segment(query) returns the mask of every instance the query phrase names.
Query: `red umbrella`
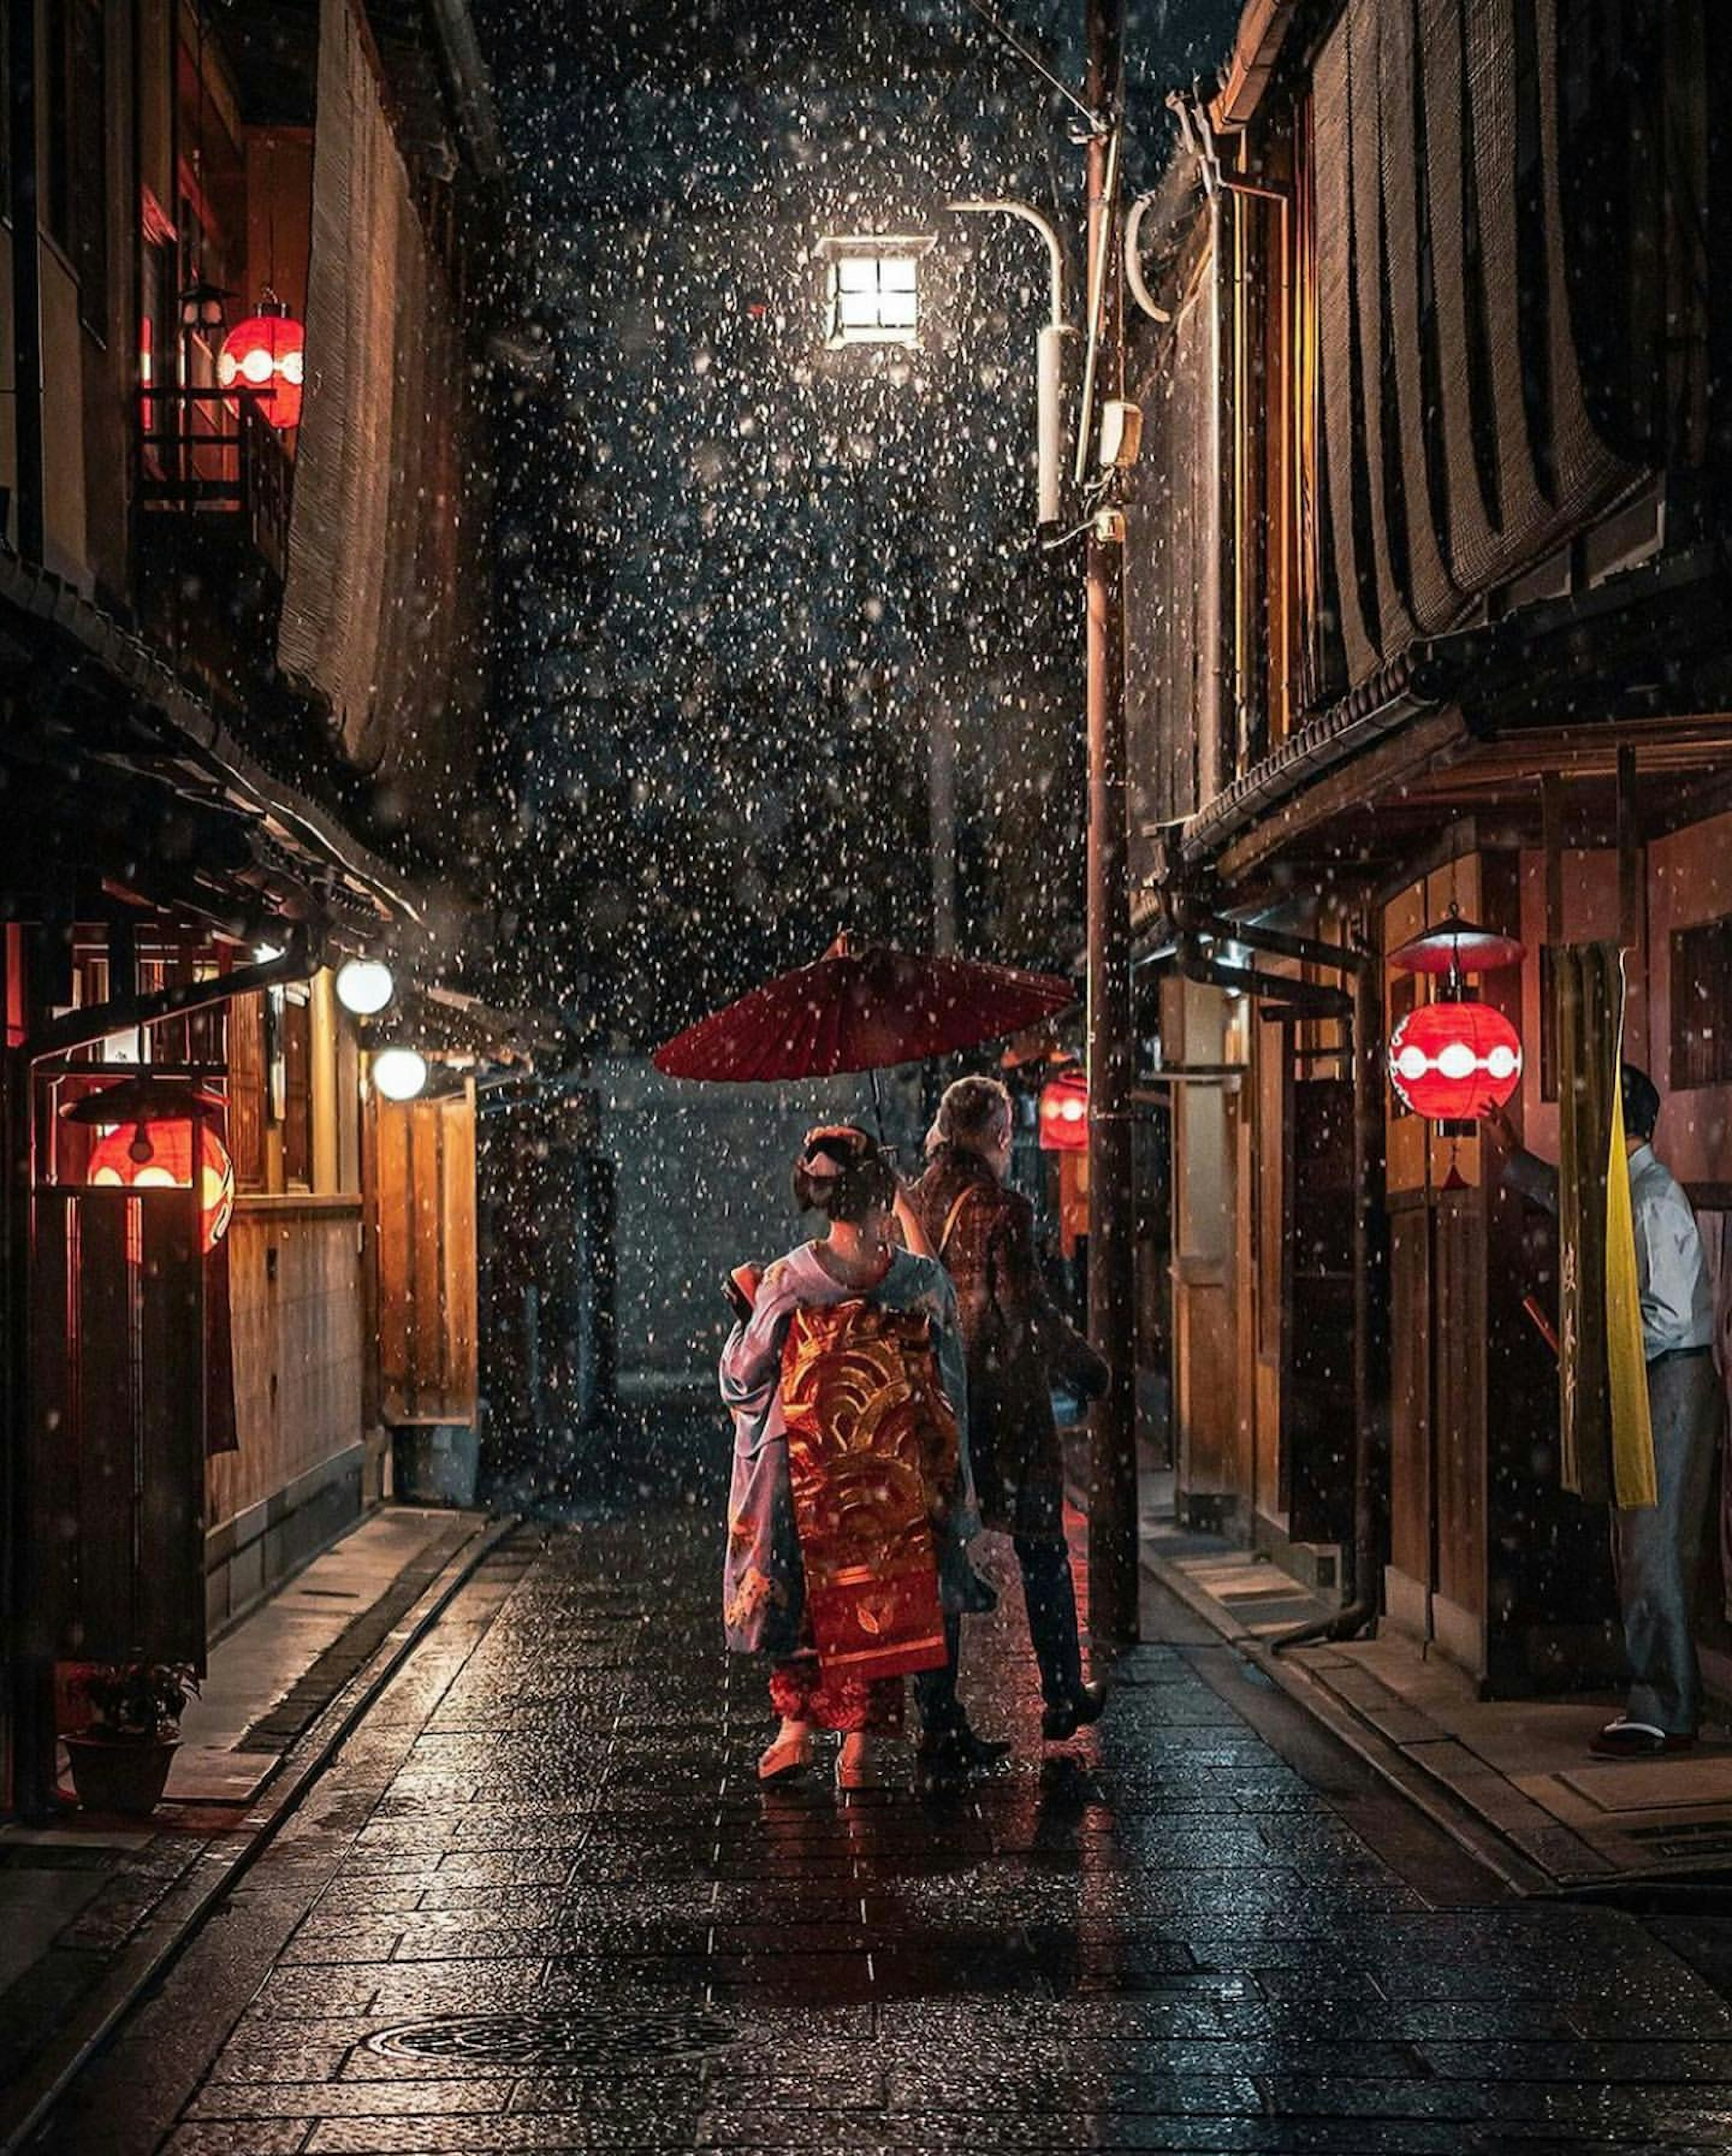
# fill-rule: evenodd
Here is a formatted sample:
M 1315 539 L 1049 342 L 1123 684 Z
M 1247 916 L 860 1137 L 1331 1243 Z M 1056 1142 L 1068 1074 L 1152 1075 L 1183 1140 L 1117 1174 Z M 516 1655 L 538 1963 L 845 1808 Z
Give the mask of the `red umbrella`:
M 857 947 L 844 935 L 820 960 L 769 983 L 687 1029 L 654 1053 L 654 1067 L 669 1075 L 712 1081 L 787 1081 L 879 1069 L 967 1049 L 1053 1016 L 1076 1002 L 1075 989 L 1064 978 L 951 957 L 910 956 L 881 944 Z

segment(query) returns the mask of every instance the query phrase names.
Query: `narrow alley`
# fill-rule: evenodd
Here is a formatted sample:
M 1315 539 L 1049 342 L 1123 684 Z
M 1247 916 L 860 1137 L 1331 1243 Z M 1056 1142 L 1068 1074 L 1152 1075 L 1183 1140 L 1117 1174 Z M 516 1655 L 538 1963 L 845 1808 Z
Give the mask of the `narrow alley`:
M 1100 1729 L 1043 1756 L 1015 1594 L 969 1635 L 976 1721 L 1016 1738 L 1012 1765 L 951 1800 L 890 1789 L 843 1799 L 821 1774 L 795 1791 L 760 1791 L 751 1768 L 767 1720 L 756 1673 L 723 1654 L 714 1627 L 720 1517 L 699 1474 L 699 1502 L 669 1494 L 563 1530 L 524 1529 L 486 1563 L 213 1922 L 32 2145 L 41 2151 L 267 2156 L 293 2151 L 944 2148 L 1434 2152 L 1723 2148 L 1732 2132 L 1732 2011 L 1694 1964 L 1713 1966 L 1712 1922 L 1638 1918 L 1608 1907 L 1516 1901 L 1155 1587 L 1145 1585 L 1145 1643 L 1122 1659 Z

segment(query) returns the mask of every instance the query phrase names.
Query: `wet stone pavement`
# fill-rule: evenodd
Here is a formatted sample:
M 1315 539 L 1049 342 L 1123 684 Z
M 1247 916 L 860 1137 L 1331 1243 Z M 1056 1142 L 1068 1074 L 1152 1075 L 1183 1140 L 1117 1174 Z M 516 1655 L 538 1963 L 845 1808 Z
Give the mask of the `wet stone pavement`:
M 238 1892 L 34 2145 L 115 2156 L 582 2149 L 1387 2151 L 1716 2148 L 1732 2143 L 1732 2014 L 1694 1963 L 1719 1950 L 1713 1923 L 1668 1927 L 1603 1907 L 1515 1902 L 1167 1603 L 1150 1604 L 1147 1644 L 1123 1659 L 1102 1729 L 1043 1758 L 1017 1600 L 969 1633 L 976 1722 L 1018 1738 L 1013 1768 L 949 1800 L 891 1790 L 844 1802 L 822 1779 L 791 1793 L 759 1791 L 751 1763 L 767 1732 L 761 1674 L 722 1653 L 714 1606 L 719 1515 L 705 1501 L 517 1538 L 475 1578 Z

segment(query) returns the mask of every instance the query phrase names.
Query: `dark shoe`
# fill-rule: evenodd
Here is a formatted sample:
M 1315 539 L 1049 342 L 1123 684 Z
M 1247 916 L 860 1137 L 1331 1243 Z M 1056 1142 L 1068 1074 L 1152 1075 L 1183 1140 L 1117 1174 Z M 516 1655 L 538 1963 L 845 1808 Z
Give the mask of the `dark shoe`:
M 925 1794 L 955 1793 L 966 1787 L 970 1772 L 969 1762 L 961 1743 L 955 1737 L 948 1736 L 932 1741 L 922 1740 L 916 1754 L 916 1788 Z
M 1042 1732 L 1044 1742 L 1063 1743 L 1076 1734 L 1078 1729 L 1097 1723 L 1104 1712 L 1107 1694 L 1104 1683 L 1084 1683 L 1071 1698 L 1057 1706 L 1048 1706 L 1043 1715 Z
M 965 1725 L 956 1734 L 955 1743 L 966 1767 L 971 1770 L 978 1771 L 995 1768 L 1002 1763 L 1011 1754 L 1013 1747 L 1009 1740 L 991 1740 L 982 1737 Z

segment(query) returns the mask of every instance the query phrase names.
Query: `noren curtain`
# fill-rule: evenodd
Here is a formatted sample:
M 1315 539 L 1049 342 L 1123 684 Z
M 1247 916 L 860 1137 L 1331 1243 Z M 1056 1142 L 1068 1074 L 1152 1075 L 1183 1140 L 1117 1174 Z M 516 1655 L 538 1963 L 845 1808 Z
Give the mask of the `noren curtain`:
M 1348 677 L 1357 683 L 1412 639 L 1449 628 L 1474 595 L 1530 565 L 1632 475 L 1590 424 L 1569 306 L 1570 246 L 1560 185 L 1559 0 L 1350 0 L 1314 66 L 1315 254 L 1330 527 Z
M 1204 726 L 1206 686 L 1216 661 L 1210 564 L 1221 541 L 1213 419 L 1218 370 L 1213 298 L 1214 262 L 1211 254 L 1202 261 L 1170 326 L 1161 333 L 1137 378 L 1149 439 L 1135 480 L 1140 514 L 1131 521 L 1125 562 L 1127 637 L 1126 711 L 1134 794 L 1130 819 L 1134 865 L 1140 874 L 1150 865 L 1144 825 L 1191 814 L 1213 793 L 1225 775 L 1213 768 L 1218 729 Z
M 348 757 L 364 768 L 406 781 L 406 808 L 424 805 L 415 779 L 459 781 L 464 760 L 469 649 L 461 559 L 468 479 L 463 357 L 444 270 L 429 245 L 384 108 L 366 39 L 351 0 L 321 0 L 306 336 L 307 382 L 298 450 L 278 657 L 285 671 L 331 703 Z

